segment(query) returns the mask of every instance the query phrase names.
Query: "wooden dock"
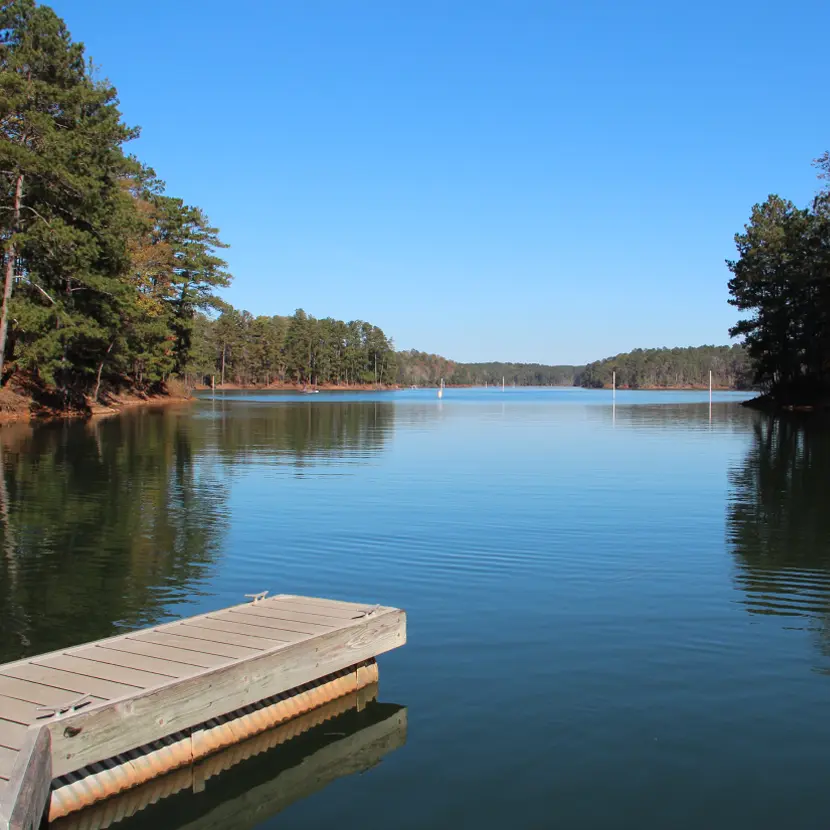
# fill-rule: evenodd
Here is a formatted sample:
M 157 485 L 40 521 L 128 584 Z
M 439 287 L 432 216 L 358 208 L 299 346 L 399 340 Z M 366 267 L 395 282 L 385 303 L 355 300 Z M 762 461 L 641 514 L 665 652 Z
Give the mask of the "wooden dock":
M 141 759 L 152 761 L 161 773 L 190 762 L 230 742 L 221 731 L 246 737 L 311 707 L 305 700 L 319 701 L 360 688 L 375 679 L 366 667 L 376 656 L 405 644 L 407 619 L 401 609 L 287 595 L 257 596 L 251 602 L 147 629 L 22 660 L 0 666 L 0 830 L 26 830 L 37 827 L 50 799 L 52 780 L 104 763 L 103 774 L 112 767 L 115 791 L 131 786 Z M 318 683 L 317 698 L 305 685 Z M 167 744 L 159 748 L 150 746 L 164 738 Z

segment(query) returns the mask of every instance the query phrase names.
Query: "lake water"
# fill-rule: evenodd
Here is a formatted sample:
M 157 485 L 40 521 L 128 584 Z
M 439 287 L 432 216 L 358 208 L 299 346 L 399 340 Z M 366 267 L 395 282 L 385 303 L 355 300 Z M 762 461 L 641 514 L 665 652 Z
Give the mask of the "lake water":
M 242 827 L 486 828 L 768 828 L 825 826 L 830 807 L 830 427 L 815 420 L 775 420 L 738 406 L 739 395 L 718 394 L 710 408 L 706 393 L 618 392 L 578 390 L 450 390 L 440 402 L 433 391 L 368 394 L 237 394 L 92 422 L 1 429 L 0 661 L 7 660 L 239 602 L 245 593 L 267 590 L 396 605 L 408 611 L 409 643 L 380 660 L 380 700 L 409 719 L 406 743 L 365 774 L 344 777 L 273 816 L 264 807 L 238 823 Z M 247 788 L 304 756 L 267 753 L 230 782 L 167 798 L 117 827 L 161 829 L 212 827 L 204 805 L 244 796 Z M 363 728 L 343 721 L 337 735 Z

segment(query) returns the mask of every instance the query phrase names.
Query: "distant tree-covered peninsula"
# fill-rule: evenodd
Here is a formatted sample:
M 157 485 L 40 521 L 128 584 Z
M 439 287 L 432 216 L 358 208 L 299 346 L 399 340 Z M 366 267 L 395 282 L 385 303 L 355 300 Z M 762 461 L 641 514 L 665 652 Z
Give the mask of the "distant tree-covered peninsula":
M 300 309 L 290 316 L 257 316 L 227 307 L 217 316 L 197 315 L 194 326 L 188 379 L 193 383 L 230 384 L 245 386 L 262 386 L 287 383 L 346 386 L 367 385 L 436 386 L 442 380 L 449 385 L 470 386 L 475 385 L 574 386 L 593 388 L 611 386 L 612 372 L 616 372 L 617 386 L 632 388 L 683 388 L 707 386 L 710 369 L 716 388 L 747 388 L 752 374 L 745 350 L 740 346 L 706 346 L 687 348 L 638 349 L 583 366 L 498 362 L 465 363 L 417 350 L 396 351 L 393 342 L 380 327 L 364 321 L 345 321 L 328 318 L 318 319 Z

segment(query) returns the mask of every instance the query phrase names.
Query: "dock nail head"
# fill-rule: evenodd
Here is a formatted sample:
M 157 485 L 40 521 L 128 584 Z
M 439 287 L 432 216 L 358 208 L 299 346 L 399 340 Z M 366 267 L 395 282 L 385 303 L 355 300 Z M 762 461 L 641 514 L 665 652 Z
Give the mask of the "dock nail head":
M 245 594 L 245 598 L 249 598 L 252 600 L 252 604 L 256 604 L 267 596 L 268 592 L 267 590 L 261 592 L 253 594 Z

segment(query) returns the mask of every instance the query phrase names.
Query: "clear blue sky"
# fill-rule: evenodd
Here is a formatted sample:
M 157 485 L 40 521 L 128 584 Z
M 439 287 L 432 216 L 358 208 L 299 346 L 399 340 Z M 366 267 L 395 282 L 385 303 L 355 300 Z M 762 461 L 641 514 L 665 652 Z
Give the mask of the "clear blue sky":
M 260 0 L 58 0 L 52 4 L 119 91 L 126 120 L 144 131 L 132 148 L 168 182 L 168 192 L 204 208 L 231 247 L 227 255 L 235 280 L 225 299 L 256 314 L 291 313 L 298 306 L 317 316 L 368 319 L 394 337 L 398 347 L 434 351 L 460 360 L 585 361 L 637 347 L 728 342 L 726 330 L 737 315 L 727 304 L 725 259 L 753 204 L 773 191 L 805 204 L 819 187 L 810 161 L 830 146 L 830 111 L 826 104 L 826 34 L 830 27 L 830 2 L 797 2 L 589 0 L 566 2 L 408 0 Z

